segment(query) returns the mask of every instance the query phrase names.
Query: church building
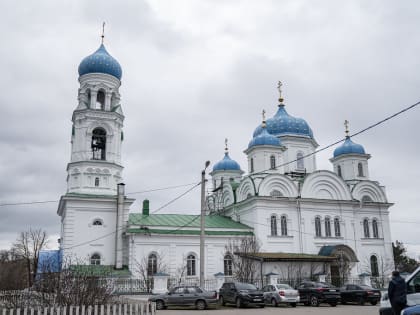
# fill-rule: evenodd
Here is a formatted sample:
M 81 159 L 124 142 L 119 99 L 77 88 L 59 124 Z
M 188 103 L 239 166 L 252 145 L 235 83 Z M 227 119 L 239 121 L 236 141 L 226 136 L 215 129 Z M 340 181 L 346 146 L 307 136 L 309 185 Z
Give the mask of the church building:
M 349 278 L 364 273 L 378 276 L 382 267 L 393 261 L 388 210 L 392 204 L 388 202 L 384 187 L 370 177 L 368 161 L 371 157 L 362 146 L 352 141 L 347 128 L 345 141 L 336 148 L 331 158 L 332 170 L 318 170 L 316 163 L 316 151 L 318 144 L 309 125 L 304 119 L 293 117 L 287 112 L 279 84 L 280 97 L 275 115 L 266 120 L 263 112 L 263 122 L 257 127 L 244 151 L 248 162 L 244 169 L 229 156 L 227 141 L 223 158 L 210 170 L 212 191 L 207 197 L 207 214 L 205 218 L 205 279 L 212 279 L 215 274 L 234 275 L 232 260 L 241 255 L 258 263 L 257 280 L 268 274 L 275 274 L 284 278 L 297 273 L 303 278 L 320 273 L 333 278 L 345 272 Z M 60 248 L 66 260 L 72 263 L 106 266 L 119 270 L 124 268 L 132 278 L 140 278 L 145 269 L 149 276 L 163 271 L 172 277 L 198 279 L 200 262 L 199 252 L 200 214 L 154 214 L 149 211 L 149 200 L 144 200 L 142 213 L 130 213 L 130 207 L 135 200 L 125 196 L 122 150 L 124 141 L 123 127 L 124 117 L 119 90 L 121 83 L 122 69 L 118 61 L 111 56 L 102 43 L 96 51 L 82 60 L 78 68 L 79 80 L 78 101 L 72 114 L 71 155 L 67 168 L 67 192 L 61 197 L 57 212 L 61 219 L 61 231 Z M 247 237 L 255 237 L 259 245 L 259 250 L 249 253 L 227 251 L 226 244 L 238 242 Z

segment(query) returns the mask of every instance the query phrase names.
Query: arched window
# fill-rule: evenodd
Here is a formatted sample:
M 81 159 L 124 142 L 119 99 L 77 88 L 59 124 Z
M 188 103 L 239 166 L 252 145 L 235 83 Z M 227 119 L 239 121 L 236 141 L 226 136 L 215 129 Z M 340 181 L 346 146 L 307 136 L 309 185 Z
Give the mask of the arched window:
M 254 161 L 252 157 L 250 160 L 250 172 L 253 173 L 254 171 Z
M 195 276 L 196 274 L 196 257 L 192 254 L 191 254 L 187 256 L 187 276 Z
M 371 275 L 374 277 L 375 277 L 379 276 L 379 272 L 378 265 L 377 257 L 374 255 L 373 254 L 370 258 L 371 271 Z
M 283 195 L 280 191 L 276 190 L 274 190 L 270 192 L 270 196 L 273 197 L 282 197 Z
M 92 223 L 93 226 L 102 226 L 103 224 L 102 220 L 100 219 L 95 219 Z
M 329 217 L 326 217 L 325 220 L 325 233 L 326 237 L 331 237 L 331 222 Z
M 271 236 L 277 236 L 277 220 L 276 216 L 272 215 L 270 220 L 271 224 Z
M 337 172 L 338 176 L 342 178 L 342 172 L 341 167 L 339 164 L 337 167 Z
M 91 255 L 90 260 L 90 264 L 93 265 L 100 265 L 101 263 L 101 257 L 98 253 L 94 253 L 96 254 Z
M 157 258 L 156 254 L 153 253 L 148 256 L 148 261 L 147 274 L 148 276 L 152 276 L 157 273 Z
M 92 107 L 91 106 L 91 93 L 90 89 L 87 90 L 87 94 L 88 108 Z
M 373 201 L 371 197 L 367 195 L 366 195 L 362 197 L 362 202 L 372 202 Z
M 96 177 L 95 180 L 95 187 L 99 187 L 100 181 L 98 177 Z
M 315 220 L 315 234 L 317 237 L 321 237 L 322 233 L 321 235 L 321 221 L 320 217 L 316 217 Z
M 105 110 L 105 94 L 103 90 L 99 90 L 97 93 L 96 108 L 97 109 Z
M 96 160 L 105 160 L 106 158 L 106 132 L 104 129 L 100 128 L 95 128 L 92 133 L 92 139 L 91 146 L 93 154 L 93 159 Z
M 363 177 L 364 175 L 363 171 L 363 167 L 362 163 L 358 163 L 358 175 L 359 177 Z
M 287 236 L 287 217 L 284 215 L 282 215 L 281 218 L 281 235 L 283 236 Z
M 270 169 L 275 169 L 276 167 L 276 159 L 274 155 L 271 155 L 270 158 Z
M 302 152 L 298 152 L 296 157 L 297 165 L 297 169 L 300 170 L 304 170 L 305 168 L 304 163 L 303 154 Z
M 364 236 L 365 238 L 369 238 L 370 236 L 369 226 L 369 222 L 368 219 L 364 219 L 363 222 Z
M 334 227 L 335 235 L 336 237 L 340 237 L 341 235 L 340 226 L 340 222 L 339 218 L 335 218 L 334 221 Z
M 232 276 L 233 274 L 233 260 L 231 255 L 229 254 L 228 254 L 224 256 L 224 275 L 227 276 Z
M 372 222 L 372 228 L 373 238 L 379 238 L 378 222 L 377 219 L 373 219 Z

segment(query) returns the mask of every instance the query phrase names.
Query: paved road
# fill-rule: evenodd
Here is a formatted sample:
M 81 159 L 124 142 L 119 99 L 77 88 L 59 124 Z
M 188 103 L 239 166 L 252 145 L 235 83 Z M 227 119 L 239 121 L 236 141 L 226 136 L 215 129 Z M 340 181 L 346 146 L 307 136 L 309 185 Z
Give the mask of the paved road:
M 193 308 L 189 309 L 178 309 L 162 310 L 157 312 L 158 315 L 255 315 L 277 315 L 281 314 L 288 315 L 305 315 L 303 314 L 322 315 L 328 314 L 335 315 L 379 315 L 379 306 L 373 306 L 367 305 L 363 306 L 353 305 L 339 305 L 336 307 L 331 307 L 328 305 L 322 305 L 319 307 L 313 307 L 299 306 L 295 308 L 287 307 L 265 307 L 264 309 L 254 308 L 243 308 L 239 309 L 232 307 L 225 307 L 217 309 L 212 309 L 201 311 L 194 310 Z

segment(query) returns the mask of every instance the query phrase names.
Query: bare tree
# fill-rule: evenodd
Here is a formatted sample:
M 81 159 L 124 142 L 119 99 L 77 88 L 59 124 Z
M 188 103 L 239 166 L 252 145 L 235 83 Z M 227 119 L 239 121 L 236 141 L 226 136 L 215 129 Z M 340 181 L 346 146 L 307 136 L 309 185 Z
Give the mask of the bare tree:
M 236 279 L 240 281 L 247 282 L 253 282 L 257 271 L 257 264 L 255 260 L 250 257 L 259 252 L 260 246 L 259 242 L 254 235 L 247 237 L 243 237 L 239 239 L 230 239 L 225 246 L 225 253 L 228 254 L 228 253 L 232 255 L 233 274 Z
M 144 281 L 147 291 L 150 292 L 153 287 L 153 277 L 155 273 L 166 273 L 168 269 L 167 265 L 165 261 L 164 256 L 161 252 L 156 252 L 158 253 L 154 253 L 155 257 L 154 256 L 155 262 L 149 261 L 149 257 L 145 256 L 139 261 L 135 260 L 134 265 L 134 270 L 140 277 L 140 279 Z
M 18 258 L 12 250 L 2 250 L 0 253 L 0 290 L 20 290 L 26 288 L 27 285 L 26 268 L 25 260 Z
M 32 228 L 28 231 L 21 232 L 18 238 L 13 246 L 13 250 L 16 254 L 19 257 L 25 261 L 27 278 L 27 284 L 29 288 L 33 285 L 37 270 L 39 254 L 41 250 L 45 247 L 48 241 L 46 232 L 40 229 L 32 229 Z

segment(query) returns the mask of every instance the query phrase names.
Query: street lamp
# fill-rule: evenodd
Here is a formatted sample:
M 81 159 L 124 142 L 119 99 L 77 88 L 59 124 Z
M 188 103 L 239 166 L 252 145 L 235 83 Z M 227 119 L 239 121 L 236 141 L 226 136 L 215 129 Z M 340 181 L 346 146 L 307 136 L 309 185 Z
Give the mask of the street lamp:
M 206 161 L 205 163 L 205 167 L 202 171 L 201 176 L 201 206 L 200 229 L 200 287 L 204 288 L 204 269 L 205 263 L 204 265 L 205 257 L 205 249 L 204 251 L 205 241 L 205 184 L 206 182 L 205 175 L 207 167 L 210 165 L 210 161 Z

